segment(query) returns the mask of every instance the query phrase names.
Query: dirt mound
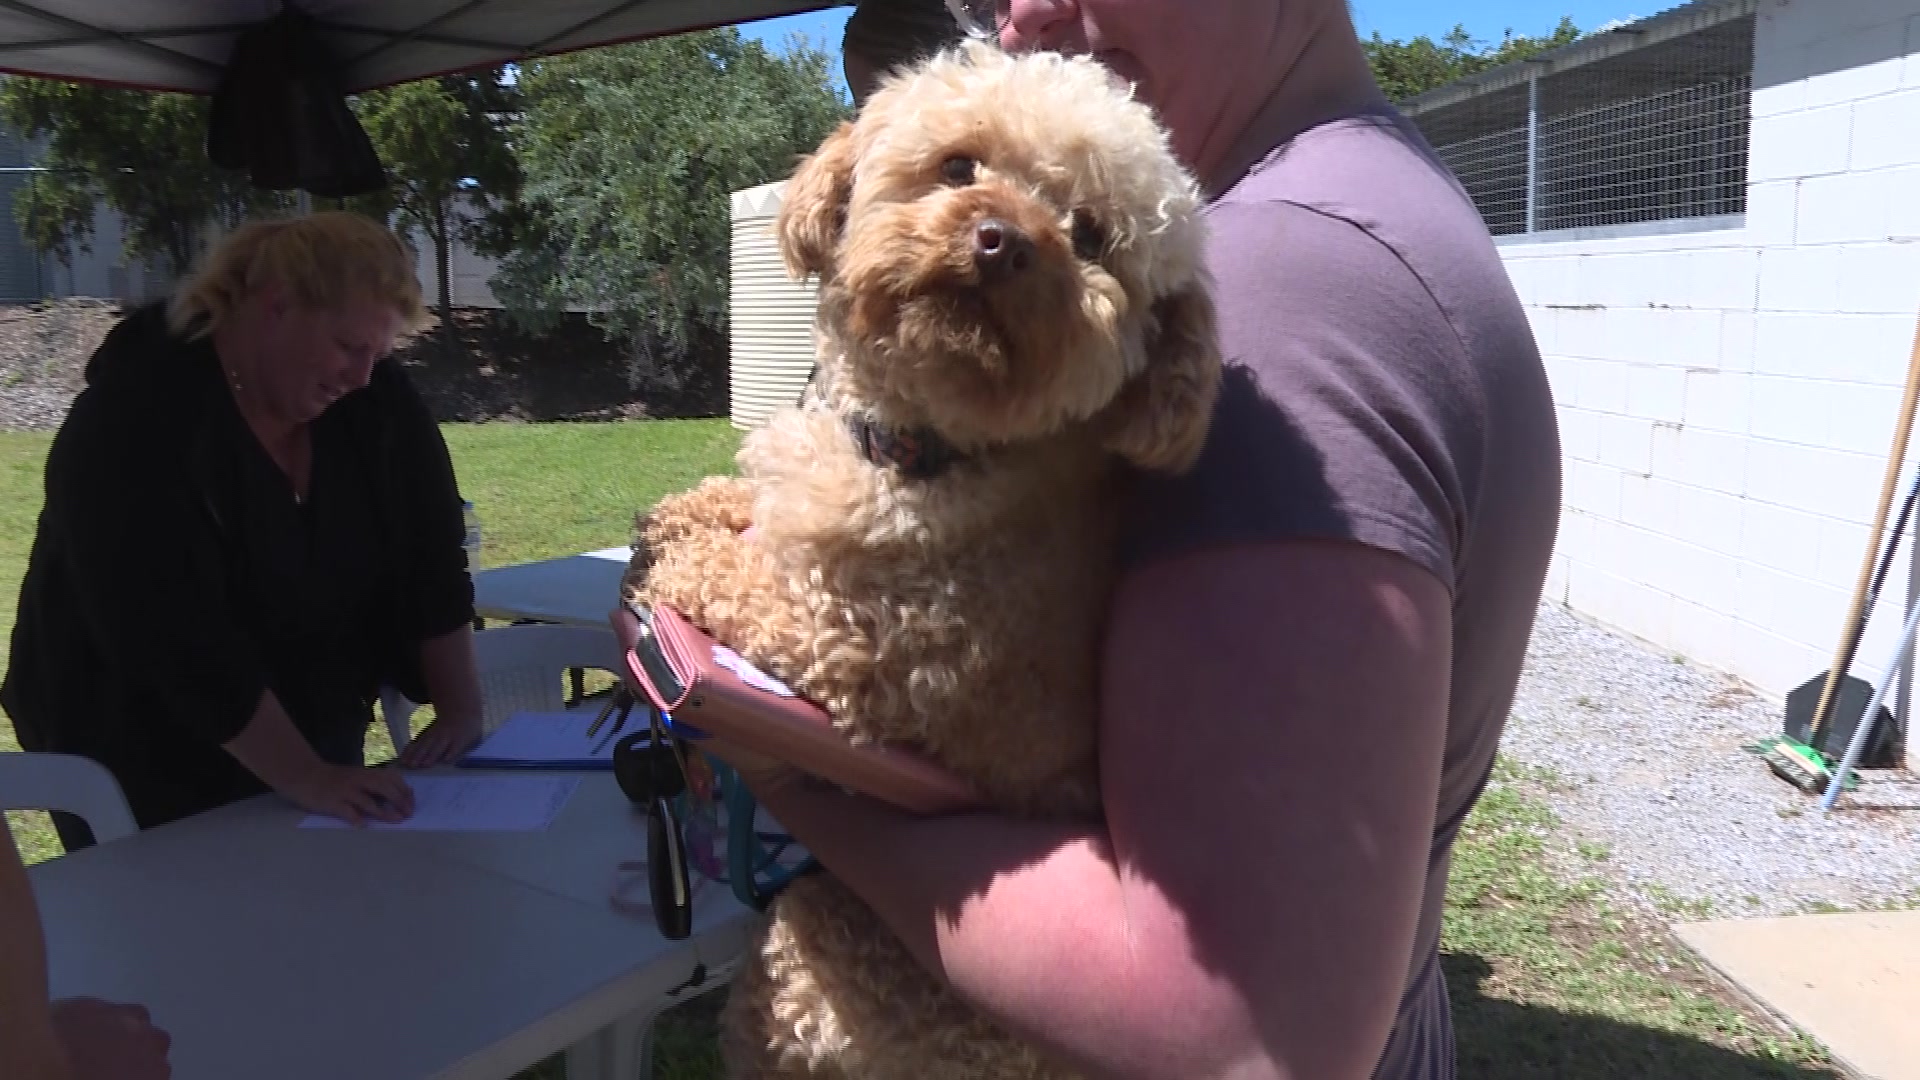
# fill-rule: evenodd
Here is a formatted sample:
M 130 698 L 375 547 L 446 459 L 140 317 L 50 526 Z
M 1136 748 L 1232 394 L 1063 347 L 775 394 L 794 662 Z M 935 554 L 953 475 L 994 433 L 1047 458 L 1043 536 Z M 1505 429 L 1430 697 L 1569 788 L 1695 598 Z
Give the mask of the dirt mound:
M 396 352 L 441 422 L 497 420 L 542 421 L 582 421 L 722 415 L 727 409 L 725 345 L 709 346 L 694 384 L 669 392 L 656 387 L 634 388 L 628 384 L 626 343 L 609 341 L 581 315 L 569 314 L 555 329 L 537 336 L 520 333 L 496 309 L 456 308 L 453 315 L 458 348 L 450 353 L 444 348 L 437 322 Z
M 0 429 L 47 429 L 58 425 L 74 395 L 82 388 L 85 362 L 122 312 L 118 301 L 85 298 L 69 298 L 29 304 L 0 304 Z
M 520 334 L 496 309 L 458 308 L 453 312 L 457 349 L 446 350 L 437 324 L 395 350 L 438 421 L 580 421 L 723 415 L 727 407 L 725 344 L 707 346 L 699 377 L 672 392 L 629 386 L 624 343 L 608 341 L 580 315 L 568 315 L 553 331 L 539 335 Z M 48 430 L 57 427 L 84 382 L 85 363 L 124 309 L 118 301 L 87 298 L 69 298 L 29 304 L 0 304 L 0 429 Z

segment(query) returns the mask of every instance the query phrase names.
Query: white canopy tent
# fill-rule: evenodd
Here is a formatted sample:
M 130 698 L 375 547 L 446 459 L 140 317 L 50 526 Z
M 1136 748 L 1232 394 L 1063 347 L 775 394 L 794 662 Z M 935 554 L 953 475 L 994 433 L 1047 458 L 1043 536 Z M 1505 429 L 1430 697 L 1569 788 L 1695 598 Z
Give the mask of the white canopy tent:
M 295 6 L 313 19 L 336 62 L 339 89 L 349 94 L 424 77 L 622 42 L 841 6 L 851 0 L 301 0 Z M 271 0 L 0 0 L 0 72 L 168 91 L 213 93 L 240 32 L 280 15 L 285 4 Z

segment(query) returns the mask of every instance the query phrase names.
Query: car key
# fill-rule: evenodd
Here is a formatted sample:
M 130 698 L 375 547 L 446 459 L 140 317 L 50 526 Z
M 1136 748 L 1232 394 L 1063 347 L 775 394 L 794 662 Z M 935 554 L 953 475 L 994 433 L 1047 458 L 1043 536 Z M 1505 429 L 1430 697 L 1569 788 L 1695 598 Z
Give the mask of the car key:
M 650 898 L 658 929 L 668 940 L 680 940 L 689 936 L 692 929 L 691 884 L 680 825 L 670 798 L 656 797 L 650 802 L 648 810 L 648 852 L 647 857 Z
M 628 735 L 616 743 L 613 756 L 616 782 L 632 803 L 647 808 L 647 868 L 650 901 L 658 929 L 668 940 L 680 940 L 690 935 L 692 927 L 691 879 L 687 865 L 682 828 L 673 801 L 688 788 L 679 753 L 665 732 L 656 725 Z

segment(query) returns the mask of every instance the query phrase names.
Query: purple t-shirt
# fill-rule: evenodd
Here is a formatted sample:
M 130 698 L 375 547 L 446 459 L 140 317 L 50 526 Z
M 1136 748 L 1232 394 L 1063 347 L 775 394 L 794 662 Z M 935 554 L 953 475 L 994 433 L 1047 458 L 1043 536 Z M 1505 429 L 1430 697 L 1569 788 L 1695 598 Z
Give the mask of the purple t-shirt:
M 1380 1080 L 1426 1080 L 1453 1076 L 1453 1036 L 1436 947 L 1450 851 L 1459 826 L 1483 789 L 1516 687 L 1555 537 L 1560 507 L 1560 456 L 1555 413 L 1535 340 L 1491 238 L 1471 201 L 1408 120 L 1387 108 L 1315 126 L 1278 146 L 1210 204 L 1208 217 L 1227 372 L 1213 430 L 1198 466 L 1185 477 L 1140 479 L 1129 537 L 1131 558 L 1145 559 L 1195 547 L 1292 537 L 1345 538 L 1400 553 L 1434 573 L 1452 591 L 1452 681 L 1445 755 L 1422 914 L 1398 1022 L 1375 1075 Z

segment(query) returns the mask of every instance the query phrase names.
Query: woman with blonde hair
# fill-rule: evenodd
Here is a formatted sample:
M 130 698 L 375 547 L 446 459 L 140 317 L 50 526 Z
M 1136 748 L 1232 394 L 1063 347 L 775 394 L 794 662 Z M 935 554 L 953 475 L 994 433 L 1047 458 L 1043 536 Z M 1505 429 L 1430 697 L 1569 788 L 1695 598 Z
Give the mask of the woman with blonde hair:
M 472 588 L 465 561 L 461 504 L 449 455 L 430 413 L 389 351 L 427 319 L 410 253 L 387 228 L 353 213 L 324 213 L 245 225 L 223 240 L 169 302 L 139 307 L 114 327 L 87 364 L 85 384 L 49 449 L 42 509 L 21 593 L 1 700 L 24 748 L 87 755 L 115 773 L 143 829 L 271 790 L 306 809 L 352 821 L 397 819 L 411 813 L 411 791 L 397 770 L 365 767 L 364 740 L 381 685 L 435 704 L 436 720 L 404 749 L 401 764 L 420 767 L 451 760 L 478 739 L 479 697 L 472 652 Z M 68 850 L 92 842 L 82 822 L 55 819 Z

